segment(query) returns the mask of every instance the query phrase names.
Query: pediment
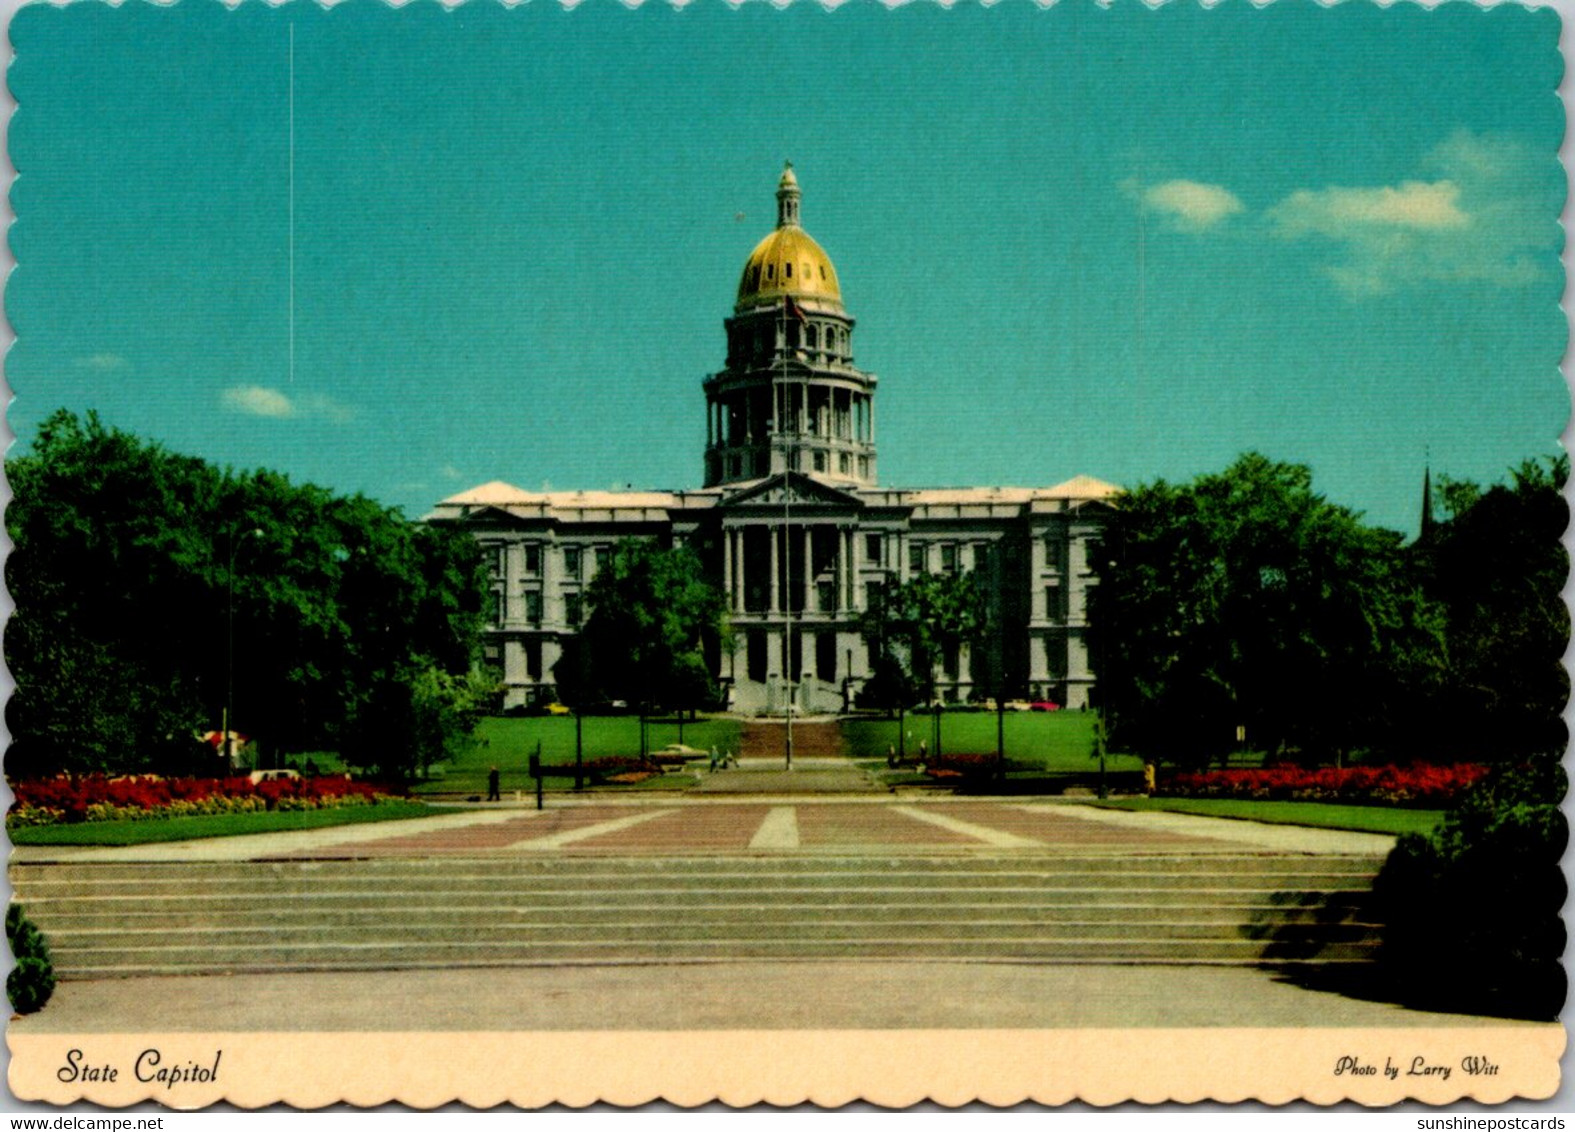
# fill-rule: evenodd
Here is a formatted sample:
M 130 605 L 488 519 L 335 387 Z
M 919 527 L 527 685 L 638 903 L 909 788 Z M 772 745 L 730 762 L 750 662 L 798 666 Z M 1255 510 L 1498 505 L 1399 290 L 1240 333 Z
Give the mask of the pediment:
M 794 472 L 773 476 L 723 501 L 722 508 L 747 506 L 760 507 L 803 506 L 848 508 L 863 508 L 864 502 L 857 494 L 823 483 L 805 474 Z

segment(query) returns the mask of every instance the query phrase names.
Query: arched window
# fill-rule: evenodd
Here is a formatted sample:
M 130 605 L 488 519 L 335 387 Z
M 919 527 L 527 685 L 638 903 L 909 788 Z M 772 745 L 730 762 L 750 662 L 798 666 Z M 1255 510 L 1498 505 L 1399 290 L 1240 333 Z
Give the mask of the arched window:
M 806 347 L 813 349 L 818 348 L 818 332 L 816 327 L 812 324 L 805 327 Z

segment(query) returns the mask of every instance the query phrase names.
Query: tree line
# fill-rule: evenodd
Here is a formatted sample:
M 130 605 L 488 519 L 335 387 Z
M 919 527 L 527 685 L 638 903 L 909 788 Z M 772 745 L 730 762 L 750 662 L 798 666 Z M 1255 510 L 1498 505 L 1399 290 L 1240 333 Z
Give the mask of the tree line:
M 1090 647 L 1113 745 L 1162 761 L 1204 764 L 1244 746 L 1320 764 L 1355 758 L 1510 761 L 1562 754 L 1568 679 L 1561 663 L 1570 625 L 1561 594 L 1569 562 L 1560 541 L 1568 516 L 1561 489 L 1570 469 L 1566 457 L 1525 462 L 1501 485 L 1441 481 L 1441 505 L 1413 544 L 1314 493 L 1310 469 L 1248 453 L 1224 471 L 1180 485 L 1158 480 L 1119 497 L 1094 568 L 1098 580 L 1089 604 Z
M 44 422 L 29 450 L 6 463 L 14 497 L 5 517 L 14 546 L 5 575 L 16 609 L 6 631 L 6 658 L 16 685 L 6 713 L 12 739 L 5 770 L 12 779 L 68 771 L 214 771 L 214 757 L 195 737 L 219 729 L 229 707 L 231 729 L 256 736 L 264 765 L 286 752 L 334 750 L 346 764 L 386 776 L 403 776 L 440 757 L 466 736 L 490 689 L 478 670 L 485 576 L 478 547 L 467 535 L 416 524 L 363 496 L 343 497 L 270 471 L 225 471 L 107 426 L 96 416 L 57 412 Z

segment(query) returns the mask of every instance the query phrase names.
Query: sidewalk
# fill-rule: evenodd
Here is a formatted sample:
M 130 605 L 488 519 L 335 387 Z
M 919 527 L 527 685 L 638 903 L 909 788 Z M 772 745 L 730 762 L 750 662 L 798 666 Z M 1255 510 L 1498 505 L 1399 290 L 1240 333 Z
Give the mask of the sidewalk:
M 1299 987 L 1265 970 L 1198 966 L 951 964 L 916 961 L 909 963 L 764 963 L 516 968 L 145 978 L 60 983 L 45 1011 L 11 1021 L 15 1033 L 239 1032 L 711 1030 L 854 1029 L 887 1030 L 1178 1027 L 1410 1027 L 1534 1025 L 1487 1018 L 1431 1013 Z

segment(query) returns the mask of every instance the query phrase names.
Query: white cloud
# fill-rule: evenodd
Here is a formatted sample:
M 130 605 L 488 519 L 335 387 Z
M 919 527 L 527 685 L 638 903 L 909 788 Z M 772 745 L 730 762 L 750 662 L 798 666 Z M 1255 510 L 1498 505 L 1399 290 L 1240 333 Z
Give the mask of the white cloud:
M 75 365 L 80 368 L 96 370 L 102 372 L 110 372 L 125 369 L 129 364 L 125 358 L 112 352 L 102 352 L 75 359 Z
M 1544 168 L 1539 171 L 1534 154 L 1516 142 L 1460 130 L 1423 158 L 1424 169 L 1439 176 L 1376 186 L 1332 186 L 1294 191 L 1267 212 L 1268 221 L 1282 238 L 1323 243 L 1335 254 L 1322 270 L 1349 298 L 1364 297 L 1425 283 L 1476 282 L 1503 287 L 1526 286 L 1557 266 L 1557 205 L 1538 191 L 1537 179 L 1557 170 L 1553 153 L 1544 154 Z
M 354 414 L 352 409 L 320 394 L 307 394 L 299 398 L 293 398 L 276 389 L 252 385 L 243 385 L 225 389 L 221 394 L 221 402 L 225 408 L 238 413 L 275 419 L 323 419 L 338 423 L 348 422 Z
M 1393 228 L 1428 230 L 1466 227 L 1470 219 L 1458 206 L 1461 187 L 1448 179 L 1432 183 L 1406 181 L 1397 187 L 1359 188 L 1331 187 L 1320 190 L 1298 190 L 1270 210 L 1270 217 L 1286 235 L 1302 235 L 1310 232 L 1339 239 L 1366 229 Z
M 222 391 L 221 400 L 226 408 L 243 414 L 273 418 L 288 418 L 296 415 L 296 408 L 291 399 L 275 389 L 257 386 L 237 386 Z
M 1140 199 L 1145 207 L 1169 218 L 1178 229 L 1198 232 L 1216 225 L 1230 216 L 1244 211 L 1244 205 L 1234 194 L 1221 186 L 1180 179 L 1175 179 L 1148 187 L 1141 192 Z

